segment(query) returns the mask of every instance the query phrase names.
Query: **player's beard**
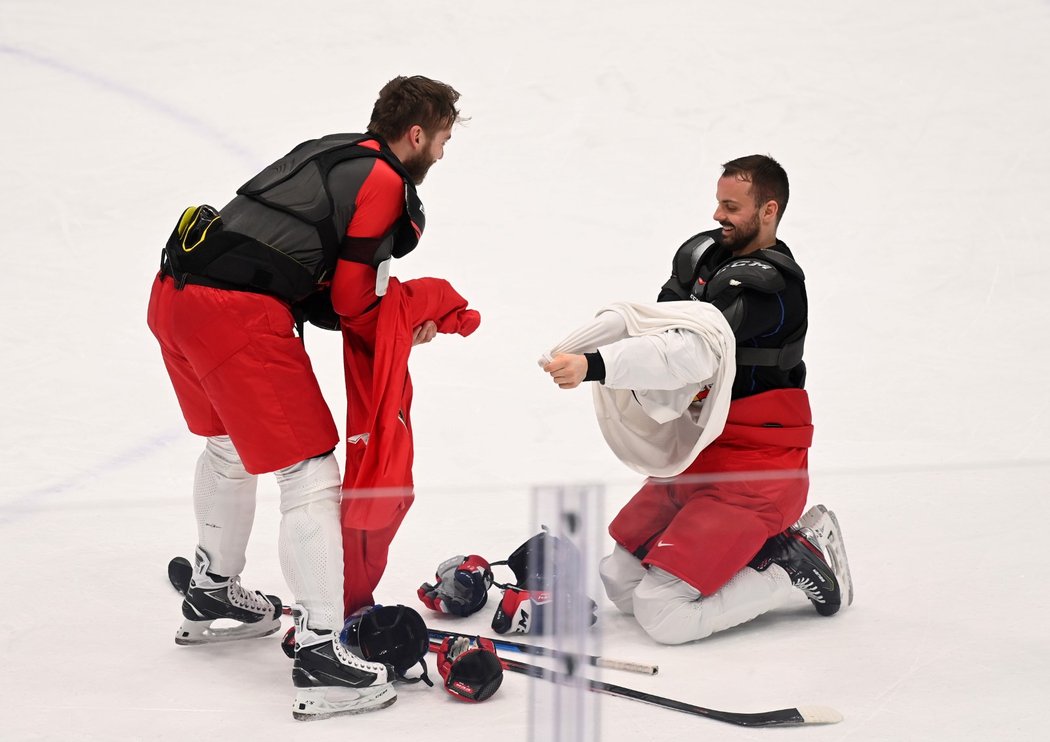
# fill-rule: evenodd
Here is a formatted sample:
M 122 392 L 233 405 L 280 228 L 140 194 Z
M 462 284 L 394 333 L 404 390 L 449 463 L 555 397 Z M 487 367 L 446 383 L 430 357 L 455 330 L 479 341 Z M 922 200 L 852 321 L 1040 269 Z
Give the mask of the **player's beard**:
M 405 169 L 412 181 L 416 185 L 420 185 L 423 181 L 430 168 L 438 161 L 429 154 L 429 147 L 425 146 L 421 151 L 414 156 L 402 162 Z
M 739 224 L 727 223 L 733 228 L 728 234 L 723 231 L 722 238 L 722 244 L 734 252 L 747 248 L 758 235 L 760 228 L 760 219 L 758 211 L 756 210 L 753 217 L 750 221 Z

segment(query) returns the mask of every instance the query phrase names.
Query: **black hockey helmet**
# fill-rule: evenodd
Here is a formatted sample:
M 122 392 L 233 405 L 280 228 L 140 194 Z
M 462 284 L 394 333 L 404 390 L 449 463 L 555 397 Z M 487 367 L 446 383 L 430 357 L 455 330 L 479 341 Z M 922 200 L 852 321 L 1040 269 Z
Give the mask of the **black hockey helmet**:
M 429 650 L 429 639 L 428 630 L 420 614 L 411 608 L 401 605 L 388 606 L 377 606 L 346 627 L 341 639 L 365 660 L 389 664 L 394 668 L 397 678 L 402 681 L 412 683 L 422 681 L 431 687 L 433 683 L 428 677 L 425 657 Z M 419 677 L 409 678 L 404 674 L 416 664 L 422 665 L 422 673 Z
M 492 562 L 491 566 L 506 565 L 514 572 L 516 587 L 532 590 L 550 589 L 561 577 L 578 576 L 580 567 L 581 557 L 574 544 L 566 539 L 553 536 L 547 526 L 541 526 L 541 532 L 531 537 L 516 549 L 512 553 L 506 560 Z

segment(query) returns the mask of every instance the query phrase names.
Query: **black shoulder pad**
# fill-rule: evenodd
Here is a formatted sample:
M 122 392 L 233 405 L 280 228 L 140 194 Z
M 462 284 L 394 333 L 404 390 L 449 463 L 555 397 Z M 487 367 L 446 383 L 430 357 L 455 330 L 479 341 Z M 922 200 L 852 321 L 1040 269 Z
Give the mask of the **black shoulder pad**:
M 673 265 L 673 273 L 681 285 L 690 288 L 695 275 L 696 268 L 701 258 L 706 251 L 716 243 L 711 236 L 701 233 L 691 238 L 681 245 L 674 256 Z
M 730 289 L 750 289 L 765 293 L 775 293 L 784 289 L 786 283 L 778 268 L 768 261 L 748 255 L 732 260 L 717 271 L 706 285 L 706 298 L 713 299 Z
M 771 263 L 783 271 L 797 278 L 801 281 L 805 281 L 805 276 L 801 268 L 793 258 L 781 252 L 771 249 L 762 249 L 753 254 L 749 257 L 758 257 Z

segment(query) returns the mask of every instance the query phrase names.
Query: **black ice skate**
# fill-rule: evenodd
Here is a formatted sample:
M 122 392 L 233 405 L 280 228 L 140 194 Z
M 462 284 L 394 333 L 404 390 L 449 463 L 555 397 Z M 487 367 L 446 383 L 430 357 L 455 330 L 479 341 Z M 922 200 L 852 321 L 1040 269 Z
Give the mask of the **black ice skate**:
M 815 537 L 823 554 L 833 570 L 846 606 L 852 605 L 853 599 L 853 585 L 841 529 L 835 513 L 829 510 L 821 503 L 809 509 L 795 525 L 799 528 L 809 529 Z
M 394 677 L 394 669 L 386 664 L 367 661 L 355 655 L 339 641 L 338 632 L 313 630 L 307 627 L 307 612 L 301 605 L 294 605 L 291 612 L 295 620 L 295 653 L 292 678 L 297 690 L 293 706 L 293 717 L 298 720 L 325 719 L 335 715 L 356 714 L 385 708 L 396 701 L 396 692 L 391 682 Z
M 199 546 L 195 554 L 195 563 L 191 580 L 182 605 L 184 620 L 175 637 L 176 644 L 183 645 L 205 644 L 266 636 L 279 631 L 282 606 L 280 598 L 246 590 L 240 584 L 240 576 L 226 577 L 209 572 L 210 558 Z M 234 625 L 215 627 L 214 622 L 221 620 Z
M 837 524 L 821 506 L 817 506 L 806 513 L 800 521 L 784 532 L 768 540 L 748 566 L 762 572 L 774 563 L 783 568 L 789 576 L 793 585 L 803 591 L 813 604 L 819 614 L 825 616 L 833 615 L 841 608 L 844 588 L 851 585 L 843 549 L 841 563 L 845 566 L 844 581 L 840 581 L 838 573 L 827 556 L 830 552 L 830 536 L 834 534 L 836 543 L 841 547 L 841 538 L 837 531 Z M 852 601 L 852 590 L 850 586 L 846 606 Z M 816 528 L 820 529 L 822 535 L 818 536 Z

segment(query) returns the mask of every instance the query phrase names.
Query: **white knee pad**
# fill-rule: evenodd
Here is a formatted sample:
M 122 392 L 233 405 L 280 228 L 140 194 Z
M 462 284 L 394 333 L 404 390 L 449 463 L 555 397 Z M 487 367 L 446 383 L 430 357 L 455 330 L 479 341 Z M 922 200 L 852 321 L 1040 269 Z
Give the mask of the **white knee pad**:
M 343 556 L 339 506 L 341 483 L 338 466 L 334 454 L 327 455 L 304 461 L 276 472 L 281 494 L 281 520 L 279 534 L 279 557 L 285 579 L 294 595 L 294 600 L 307 610 L 309 629 L 341 631 L 343 623 Z
M 783 605 L 791 599 L 793 589 L 790 579 L 784 571 L 772 564 L 767 570 L 760 572 L 744 567 L 715 595 L 703 596 L 690 585 L 659 568 L 650 568 L 646 576 L 634 591 L 634 613 L 641 627 L 656 641 L 667 644 L 677 644 L 697 640 L 748 621 L 768 611 Z
M 607 595 L 619 610 L 629 615 L 634 614 L 633 599 L 633 594 L 636 587 L 642 580 L 646 573 L 646 569 L 639 560 L 621 546 L 617 544 L 611 554 L 602 559 L 599 565 L 599 573 Z
M 275 472 L 281 495 L 281 512 L 285 513 L 294 508 L 321 500 L 333 500 L 338 503 L 340 497 L 341 483 L 339 468 L 334 453 L 327 454 L 303 461 Z
M 245 552 L 255 515 L 257 478 L 245 470 L 229 436 L 217 436 L 207 438 L 205 449 L 198 460 L 194 479 L 193 498 L 198 529 L 198 545 L 210 556 L 210 568 L 213 573 L 225 576 L 239 575 L 245 566 Z

